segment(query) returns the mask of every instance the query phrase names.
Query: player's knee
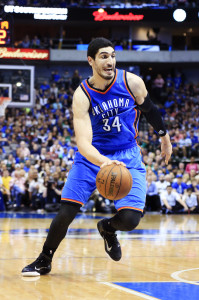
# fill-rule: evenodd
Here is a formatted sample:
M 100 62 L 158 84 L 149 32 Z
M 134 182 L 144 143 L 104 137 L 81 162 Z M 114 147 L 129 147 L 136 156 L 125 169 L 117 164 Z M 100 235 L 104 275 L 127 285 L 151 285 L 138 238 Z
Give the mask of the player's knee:
M 123 222 L 124 228 L 125 231 L 130 231 L 136 228 L 139 223 L 139 220 L 135 219 L 137 220 L 131 219 L 127 220 L 126 219 L 124 224 Z
M 138 223 L 139 224 L 141 217 L 141 213 L 133 210 L 122 210 L 120 215 L 120 219 L 122 224 L 122 230 L 126 231 L 130 231 L 137 227 Z
M 61 224 L 64 224 L 65 226 L 69 226 L 75 217 L 78 211 L 79 211 L 80 205 L 74 205 L 73 203 L 69 203 L 65 202 L 67 203 L 61 203 L 60 210 L 58 212 L 57 216 L 57 220 L 59 220 L 61 227 Z

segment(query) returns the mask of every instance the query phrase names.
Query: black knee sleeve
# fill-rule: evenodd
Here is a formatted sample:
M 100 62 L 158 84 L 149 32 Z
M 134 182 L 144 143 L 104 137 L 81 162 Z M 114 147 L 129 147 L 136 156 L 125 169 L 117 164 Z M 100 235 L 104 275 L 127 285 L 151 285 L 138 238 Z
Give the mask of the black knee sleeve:
M 141 212 L 136 211 L 129 209 L 123 209 L 119 211 L 113 218 L 109 219 L 111 227 L 115 229 L 115 230 L 126 231 L 130 231 L 137 227 L 137 226 L 139 223 L 142 215 Z

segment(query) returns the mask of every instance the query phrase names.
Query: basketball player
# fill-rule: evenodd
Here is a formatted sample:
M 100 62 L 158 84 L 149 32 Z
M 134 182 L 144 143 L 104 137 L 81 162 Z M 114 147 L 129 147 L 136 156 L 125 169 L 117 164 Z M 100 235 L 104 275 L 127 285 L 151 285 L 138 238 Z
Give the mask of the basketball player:
M 31 264 L 25 267 L 22 271 L 22 276 L 38 276 L 51 272 L 51 262 L 54 254 L 60 243 L 65 236 L 68 228 L 78 212 L 81 206 L 85 204 L 96 187 L 95 182 L 97 173 L 101 167 L 112 163 L 126 165 L 132 175 L 133 181 L 133 186 L 129 194 L 124 198 L 114 202 L 117 212 L 112 218 L 100 220 L 97 225 L 100 234 L 104 240 L 106 253 L 115 261 L 119 261 L 122 255 L 120 245 L 115 232 L 118 230 L 123 231 L 128 231 L 132 230 L 139 224 L 145 204 L 146 184 L 145 174 L 146 174 L 145 168 L 141 158 L 140 149 L 137 144 L 136 139 L 138 135 L 138 125 L 140 113 L 143 112 L 148 121 L 159 135 L 161 140 L 161 150 L 167 164 L 172 152 L 172 146 L 159 112 L 150 99 L 144 83 L 141 78 L 135 75 L 116 68 L 116 61 L 114 47 L 110 41 L 104 38 L 96 38 L 90 42 L 87 53 L 88 61 L 93 73 L 91 77 L 83 81 L 77 89 L 74 94 L 73 100 L 74 126 L 77 144 L 79 152 L 76 153 L 73 165 L 62 192 L 60 210 L 52 222 L 50 228 L 49 232 L 41 253 L 37 259 Z

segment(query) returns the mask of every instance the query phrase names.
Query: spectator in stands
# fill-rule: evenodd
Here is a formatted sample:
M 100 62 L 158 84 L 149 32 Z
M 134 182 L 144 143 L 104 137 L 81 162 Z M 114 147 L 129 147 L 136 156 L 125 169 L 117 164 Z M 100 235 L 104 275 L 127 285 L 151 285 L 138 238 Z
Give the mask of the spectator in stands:
M 32 144 L 32 148 L 30 152 L 31 152 L 31 158 L 32 156 L 35 160 L 39 159 L 40 151 L 40 145 L 33 141 Z
M 59 189 L 58 182 L 58 174 L 56 173 L 55 172 L 53 177 L 49 177 L 45 184 L 46 188 L 46 199 L 45 210 L 49 212 L 54 211 L 58 211 L 60 207 L 61 191 L 61 189 Z
M 54 102 L 52 106 L 54 110 L 62 109 L 63 105 L 62 107 L 62 103 L 59 98 L 57 98 L 55 104 Z
M 58 86 L 57 88 L 56 82 L 53 82 L 51 85 L 50 89 L 50 93 L 55 95 L 54 96 L 56 99 L 58 96 Z
M 154 133 L 152 136 L 152 138 L 150 140 L 148 147 L 148 151 L 153 152 L 157 151 L 155 150 L 159 148 L 160 148 L 159 143 L 158 137 L 157 134 Z
M 194 130 L 190 130 L 189 132 L 189 136 L 191 140 L 192 143 L 191 148 L 191 155 L 194 156 L 198 155 L 199 153 L 199 140 L 197 136 L 197 134 L 196 136 Z
M 56 100 L 55 94 L 51 92 L 49 96 L 48 97 L 48 103 L 50 106 L 51 108 L 52 105 Z
M 14 177 L 10 182 L 10 188 L 12 201 L 14 209 L 15 210 L 17 211 L 20 210 L 22 202 L 22 196 L 25 195 L 26 186 L 25 185 L 26 180 L 25 175 L 25 171 L 23 170 L 17 170 L 19 171 L 15 171 L 15 173 Z
M 183 195 L 182 199 L 187 206 L 190 213 L 199 213 L 199 207 L 197 199 L 197 195 L 192 191 L 192 188 L 188 188 L 184 195 Z
M 79 71 L 76 69 L 73 74 L 72 78 L 71 79 L 71 88 L 75 91 L 77 87 L 78 87 L 81 82 L 82 78 L 80 74 L 79 76 Z
M 56 171 L 58 166 L 60 169 L 61 163 L 61 162 L 60 158 L 56 158 L 53 162 L 53 164 L 51 168 L 51 172 L 54 174 Z
M 39 98 L 39 103 L 42 110 L 48 103 L 48 94 L 49 96 L 48 90 L 44 90 L 42 94 Z
M 41 161 L 44 161 L 46 157 L 47 152 L 46 151 L 46 147 L 42 147 L 41 149 L 40 158 Z
M 23 48 L 30 48 L 31 44 L 30 40 L 29 35 L 26 35 L 22 42 L 19 46 Z
M 195 157 L 192 156 L 190 160 L 190 163 L 187 164 L 185 170 L 189 175 L 191 172 L 191 170 L 195 170 L 197 173 L 199 170 L 199 166 L 195 161 Z
M 12 167 L 12 165 L 16 163 L 16 159 L 14 158 L 13 154 L 10 153 L 7 158 L 7 159 L 4 160 L 4 164 L 5 163 L 8 170 L 9 171 L 11 171 Z
M 174 86 L 173 79 L 170 73 L 168 73 L 165 80 L 166 90 L 167 94 L 171 92 L 172 91 Z
M 28 187 L 29 194 L 30 208 L 34 210 L 43 209 L 45 204 L 44 202 L 43 193 L 43 180 L 39 180 L 38 173 L 38 172 L 34 167 L 33 169 L 29 171 L 29 179 L 28 177 L 29 189 Z
M 161 196 L 162 193 L 166 191 L 166 189 L 169 184 L 170 183 L 165 180 L 165 175 L 163 174 L 162 173 L 159 177 L 159 179 L 156 183 L 156 184 L 158 191 L 159 196 L 160 194 L 160 199 L 162 199 Z M 163 204 L 162 202 L 161 204 Z
M 52 146 L 51 149 L 47 154 L 49 155 L 49 159 L 52 160 L 56 159 L 57 157 L 58 159 L 58 154 L 56 152 L 56 148 Z M 46 154 L 46 160 L 48 158 Z
M 41 38 L 41 48 L 44 49 L 51 49 L 49 48 L 53 49 L 55 48 L 54 45 L 53 39 L 49 38 L 46 36 L 45 36 Z
M 40 40 L 37 35 L 35 35 L 31 42 L 31 48 L 36 48 L 36 49 L 40 48 L 40 44 L 41 44 Z
M 31 156 L 30 155 L 30 151 L 25 142 L 23 141 L 21 141 L 20 144 L 20 146 L 17 150 L 17 156 L 22 158 L 27 157 Z
M 60 83 L 59 82 L 61 78 L 61 77 L 58 70 L 54 70 L 56 71 L 52 71 L 51 74 L 52 82 L 56 83 Z
M 58 128 L 57 123 L 55 127 L 54 125 L 52 128 L 52 137 L 54 140 L 53 144 L 57 144 L 55 145 L 59 144 L 57 143 L 57 139 L 59 134 L 59 129 L 61 128 Z
M 191 186 L 194 193 L 196 194 L 198 203 L 199 205 L 199 176 L 196 176 L 194 180 L 192 180 L 192 186 Z
M 8 141 L 7 137 L 6 137 L 4 132 L 1 132 L 0 135 L 0 145 L 3 146 L 8 146 Z
M 180 139 L 184 138 L 183 137 L 183 135 L 180 131 L 178 127 L 177 129 L 176 127 L 175 134 L 173 137 L 173 142 L 177 144 L 178 142 L 179 144 Z
M 183 162 L 179 162 L 178 166 L 177 170 L 178 169 L 181 174 L 183 174 L 185 171 L 185 163 Z
M 182 74 L 179 72 L 178 71 L 174 78 L 174 86 L 176 90 L 179 90 L 181 86 L 182 82 Z
M 54 153 L 53 152 L 57 154 L 57 157 L 61 157 L 63 152 L 64 152 L 63 148 L 59 143 L 58 139 L 56 140 L 55 140 L 53 144 L 50 148 L 50 152 Z
M 42 91 L 43 92 L 50 89 L 50 86 L 46 80 L 43 82 L 44 83 L 40 85 L 40 88 Z
M 153 165 L 152 170 L 156 177 L 156 181 L 158 178 L 158 172 L 160 169 L 160 167 L 156 161 Z
M 75 153 L 74 149 L 72 148 L 71 147 L 68 151 L 67 160 L 67 165 L 72 165 L 74 159 Z
M 155 97 L 157 102 L 160 103 L 162 102 L 162 94 L 165 82 L 161 74 L 159 72 L 153 82 L 153 91 L 154 97 Z
M 50 132 L 49 130 L 47 138 L 45 142 L 44 144 L 43 142 L 43 146 L 47 147 L 49 150 L 49 146 L 50 148 L 53 144 L 54 139 L 53 138 L 51 130 Z
M 28 157 L 25 161 L 24 171 L 27 173 L 30 171 L 31 166 L 31 162 L 29 158 Z
M 188 157 L 188 153 L 190 153 L 192 143 L 190 138 L 187 137 L 186 132 L 183 132 L 182 134 L 182 138 L 180 139 L 178 143 L 179 151 L 178 153 L 181 154 L 181 150 L 183 154 L 183 158 L 185 159 Z
M 177 180 L 176 181 L 172 183 L 172 187 L 176 192 L 180 194 L 184 194 L 185 190 L 188 188 L 187 184 L 182 181 L 182 174 L 177 174 L 176 176 Z
M 194 180 L 197 174 L 196 170 L 192 169 L 191 171 L 190 169 L 190 175 L 189 173 L 190 181 Z
M 38 138 L 38 144 L 41 145 L 45 144 L 46 141 L 48 137 L 47 132 L 46 133 L 44 129 L 42 129 L 39 131 Z
M 175 133 L 175 136 L 171 139 L 172 141 L 173 151 L 173 155 L 179 157 L 179 156 L 184 158 L 185 160 L 187 157 L 187 148 L 191 146 L 191 140 L 186 138 L 186 133 L 184 132 L 180 132 L 180 131 L 178 128 Z
M 161 206 L 160 202 L 160 198 L 158 192 L 156 184 L 153 180 L 153 176 L 149 175 L 148 177 L 147 175 L 147 184 L 146 201 L 146 211 L 160 211 Z
M 146 134 L 142 131 L 140 131 L 139 134 L 138 139 L 137 139 L 139 144 L 141 148 L 145 148 L 148 149 L 149 143 L 149 138 L 147 134 Z
M 64 86 L 65 90 L 68 90 L 69 86 L 71 82 L 71 77 L 68 71 L 69 70 L 65 70 L 64 74 L 62 76 L 61 81 L 64 85 L 63 88 Z
M 182 200 L 180 194 L 174 191 L 173 190 L 171 185 L 168 185 L 166 189 L 166 191 L 161 194 L 161 200 L 163 204 L 162 209 L 162 213 L 178 213 L 187 212 L 188 210 L 188 208 L 185 202 L 183 201 Z
M 16 134 L 12 132 L 10 136 L 8 138 L 9 144 L 13 152 L 14 151 L 15 151 L 18 145 L 17 139 L 17 135 Z
M 8 170 L 4 170 L 2 178 L 2 188 L 3 198 L 6 210 L 10 207 L 8 206 L 11 205 L 11 201 L 10 188 L 10 182 L 12 179 L 12 177 L 10 175 Z
M 0 148 L 0 161 L 2 161 L 6 158 L 6 154 L 4 149 L 1 145 Z
M 148 168 L 152 169 L 153 167 L 153 158 L 148 156 L 147 157 L 146 166 L 147 170 Z

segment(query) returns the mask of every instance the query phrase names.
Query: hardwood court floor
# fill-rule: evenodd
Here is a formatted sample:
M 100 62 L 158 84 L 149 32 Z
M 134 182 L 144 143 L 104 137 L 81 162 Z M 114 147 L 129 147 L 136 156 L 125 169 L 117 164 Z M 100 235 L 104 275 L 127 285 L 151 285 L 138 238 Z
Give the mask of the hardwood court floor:
M 0 213 L 0 299 L 18 300 L 63 300 L 68 299 L 75 300 L 79 299 L 92 300 L 105 299 L 109 300 L 130 299 L 142 299 L 183 300 L 187 299 L 194 300 L 198 299 L 199 291 L 199 224 L 197 215 L 172 215 L 167 216 L 146 214 L 138 228 L 131 233 L 119 233 L 118 236 L 122 246 L 123 256 L 119 262 L 112 261 L 105 252 L 103 242 L 96 229 L 96 223 L 103 215 L 78 215 L 71 226 L 67 237 L 62 242 L 54 257 L 52 272 L 48 275 L 35 278 L 21 277 L 20 272 L 25 265 L 32 262 L 40 253 L 51 219 L 49 215 L 6 214 Z

